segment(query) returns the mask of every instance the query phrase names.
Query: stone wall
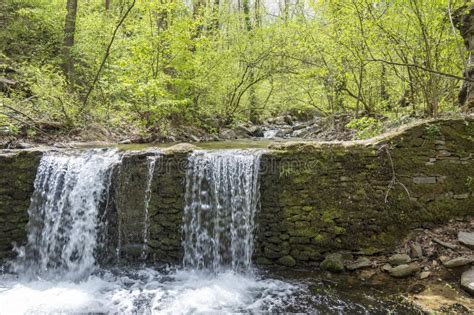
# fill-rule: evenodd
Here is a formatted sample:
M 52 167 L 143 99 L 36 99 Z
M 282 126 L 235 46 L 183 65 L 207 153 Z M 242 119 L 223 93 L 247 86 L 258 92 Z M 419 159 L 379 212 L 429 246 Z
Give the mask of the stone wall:
M 151 263 L 180 263 L 182 257 L 181 234 L 182 216 L 184 196 L 184 179 L 187 160 L 187 153 L 145 152 L 124 153 L 121 165 L 114 171 L 111 203 L 108 210 L 108 224 L 106 234 L 108 235 L 107 252 L 104 256 L 103 262 L 115 263 L 118 259 L 120 263 L 133 263 L 139 261 Z M 147 160 L 151 157 L 155 157 L 156 161 L 150 187 L 150 196 L 148 206 L 148 222 L 145 223 L 146 194 L 149 175 L 149 165 Z M 146 245 L 144 236 L 146 224 L 148 229 Z
M 255 260 L 259 265 L 276 264 L 291 266 L 316 266 L 328 252 L 343 251 L 370 254 L 390 250 L 406 236 L 410 229 L 438 224 L 450 219 L 474 215 L 474 119 L 456 119 L 424 123 L 390 135 L 367 142 L 336 143 L 292 143 L 275 145 L 262 156 L 260 179 L 261 207 L 257 213 L 257 224 L 255 248 Z M 112 185 L 107 204 L 101 215 L 107 217 L 105 248 L 101 249 L 101 262 L 114 264 L 117 260 L 117 248 L 120 248 L 120 263 L 141 261 L 180 264 L 182 256 L 182 216 L 184 205 L 185 183 L 188 150 L 161 152 L 155 166 L 149 205 L 149 227 L 148 244 L 144 248 L 145 195 L 148 173 L 147 157 L 156 153 L 147 151 L 125 153 L 121 165 L 114 170 Z M 25 243 L 26 237 L 27 209 L 41 152 L 17 151 L 17 153 L 0 153 L 0 259 L 11 255 L 12 242 Z
M 460 119 L 425 123 L 370 142 L 358 142 L 334 144 L 287 144 L 274 146 L 272 151 L 263 156 L 261 179 L 261 210 L 257 215 L 258 227 L 255 256 L 258 263 L 262 265 L 275 263 L 290 266 L 316 265 L 327 252 L 342 251 L 369 254 L 390 250 L 406 236 L 410 229 L 441 223 L 453 218 L 474 215 L 474 119 Z
M 23 151 L 19 152 L 2 152 L 0 155 L 0 260 L 14 256 L 13 247 L 13 243 L 22 244 L 26 239 L 26 225 L 28 222 L 28 214 L 27 212 L 34 187 L 34 180 L 36 175 L 36 171 L 42 153 L 37 151 Z

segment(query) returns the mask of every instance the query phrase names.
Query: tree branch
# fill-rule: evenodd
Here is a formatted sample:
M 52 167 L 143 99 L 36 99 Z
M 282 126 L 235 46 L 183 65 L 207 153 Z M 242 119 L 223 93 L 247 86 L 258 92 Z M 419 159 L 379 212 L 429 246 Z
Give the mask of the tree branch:
M 375 59 L 369 59 L 365 61 L 370 62 L 379 62 L 391 65 L 400 66 L 411 68 L 415 68 L 418 69 L 431 73 L 457 80 L 462 80 L 470 82 L 474 82 L 474 79 L 466 78 L 468 77 L 463 77 L 438 71 L 427 68 L 420 65 L 409 63 L 401 63 L 389 61 L 381 59 L 373 58 Z
M 116 37 L 118 31 L 121 26 L 130 12 L 134 6 L 137 0 L 133 0 L 132 4 L 129 6 L 127 10 L 118 23 L 115 28 L 110 41 L 107 47 L 104 57 L 98 70 L 90 87 L 89 88 L 84 100 L 81 112 L 85 109 L 90 95 L 94 88 L 100 76 L 100 74 L 104 67 L 108 57 L 109 56 L 112 45 Z

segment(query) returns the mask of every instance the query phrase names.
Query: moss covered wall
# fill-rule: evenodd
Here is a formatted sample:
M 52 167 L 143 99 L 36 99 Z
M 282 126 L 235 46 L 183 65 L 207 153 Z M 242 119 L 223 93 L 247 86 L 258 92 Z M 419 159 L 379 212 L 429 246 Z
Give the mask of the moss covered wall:
M 259 264 L 306 265 L 317 264 L 326 252 L 341 251 L 360 252 L 369 254 L 390 249 L 403 239 L 410 229 L 440 223 L 455 217 L 474 215 L 474 121 L 460 119 L 426 123 L 375 141 L 337 144 L 294 144 L 278 145 L 262 157 L 261 190 L 261 210 L 257 216 L 258 227 L 255 257 Z
M 124 154 L 121 165 L 114 172 L 112 194 L 114 198 L 109 210 L 107 233 L 109 239 L 108 246 L 107 260 L 115 262 L 116 249 L 119 249 L 119 259 L 121 263 L 128 263 L 140 261 L 167 263 L 180 263 L 182 255 L 181 240 L 182 213 L 184 205 L 184 179 L 187 160 L 187 153 L 169 153 L 163 152 L 158 155 L 152 152 L 133 152 Z M 147 189 L 148 177 L 148 158 L 156 156 L 156 161 L 150 189 L 150 197 L 148 207 L 148 224 L 147 242 L 145 245 L 145 193 Z
M 42 153 L 37 151 L 22 151 L 18 152 L 4 152 L 0 154 L 0 259 L 8 258 L 14 255 L 12 248 L 12 243 L 22 244 L 26 239 L 26 225 L 28 221 L 28 214 L 27 212 L 34 187 L 34 180 L 36 175 L 36 171 Z
M 319 144 L 301 143 L 275 145 L 262 156 L 260 179 L 261 207 L 256 216 L 257 226 L 255 248 L 255 260 L 260 264 L 279 264 L 289 266 L 305 266 L 317 264 L 327 252 L 341 251 L 362 252 L 368 254 L 390 249 L 405 237 L 410 229 L 441 223 L 452 218 L 474 215 L 474 120 L 459 119 L 422 124 L 371 142 Z M 144 203 L 148 171 L 147 158 L 155 153 L 147 151 L 125 153 L 121 165 L 114 170 L 109 202 L 101 215 L 107 217 L 106 240 L 100 260 L 105 263 L 116 263 L 116 249 L 120 248 L 120 260 L 125 263 L 138 261 L 180 263 L 182 255 L 182 219 L 185 189 L 185 173 L 189 151 L 163 151 L 156 163 L 151 189 L 148 244 L 145 248 L 146 256 L 142 257 L 145 207 Z M 11 255 L 12 242 L 25 243 L 26 236 L 27 211 L 41 152 L 0 153 L 0 258 Z

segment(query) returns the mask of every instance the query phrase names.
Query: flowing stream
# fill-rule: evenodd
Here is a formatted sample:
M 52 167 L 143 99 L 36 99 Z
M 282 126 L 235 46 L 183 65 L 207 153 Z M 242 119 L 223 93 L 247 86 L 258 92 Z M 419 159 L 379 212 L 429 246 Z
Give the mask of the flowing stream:
M 290 275 L 280 276 L 263 273 L 252 266 L 253 238 L 255 226 L 254 220 L 259 204 L 258 175 L 261 151 L 249 150 L 197 151 L 189 156 L 186 183 L 185 205 L 183 218 L 184 250 L 183 267 L 173 266 L 160 269 L 140 266 L 100 266 L 96 258 L 101 249 L 108 204 L 111 200 L 114 169 L 120 165 L 123 153 L 108 149 L 66 153 L 52 152 L 44 155 L 39 166 L 29 209 L 28 240 L 25 246 L 17 249 L 18 258 L 11 263 L 8 272 L 0 273 L 0 314 L 185 314 L 255 312 L 320 312 L 326 314 L 385 312 L 384 304 L 369 296 L 362 304 L 352 297 L 343 297 L 321 284 L 299 279 Z M 150 225 L 149 207 L 152 196 L 152 182 L 161 180 L 153 177 L 159 156 L 148 157 L 144 205 L 143 239 L 144 247 L 142 255 L 146 255 Z

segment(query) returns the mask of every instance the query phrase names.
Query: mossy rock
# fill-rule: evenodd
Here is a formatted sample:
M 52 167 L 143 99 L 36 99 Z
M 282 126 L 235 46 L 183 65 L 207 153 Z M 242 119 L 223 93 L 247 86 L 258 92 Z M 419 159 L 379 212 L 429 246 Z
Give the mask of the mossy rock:
M 343 272 L 345 268 L 344 266 L 342 254 L 335 253 L 334 254 L 330 254 L 325 257 L 324 261 L 320 264 L 320 269 L 332 272 L 337 273 Z
M 296 265 L 296 263 L 295 259 L 291 256 L 289 254 L 278 259 L 277 262 L 278 264 L 289 267 L 292 267 Z

